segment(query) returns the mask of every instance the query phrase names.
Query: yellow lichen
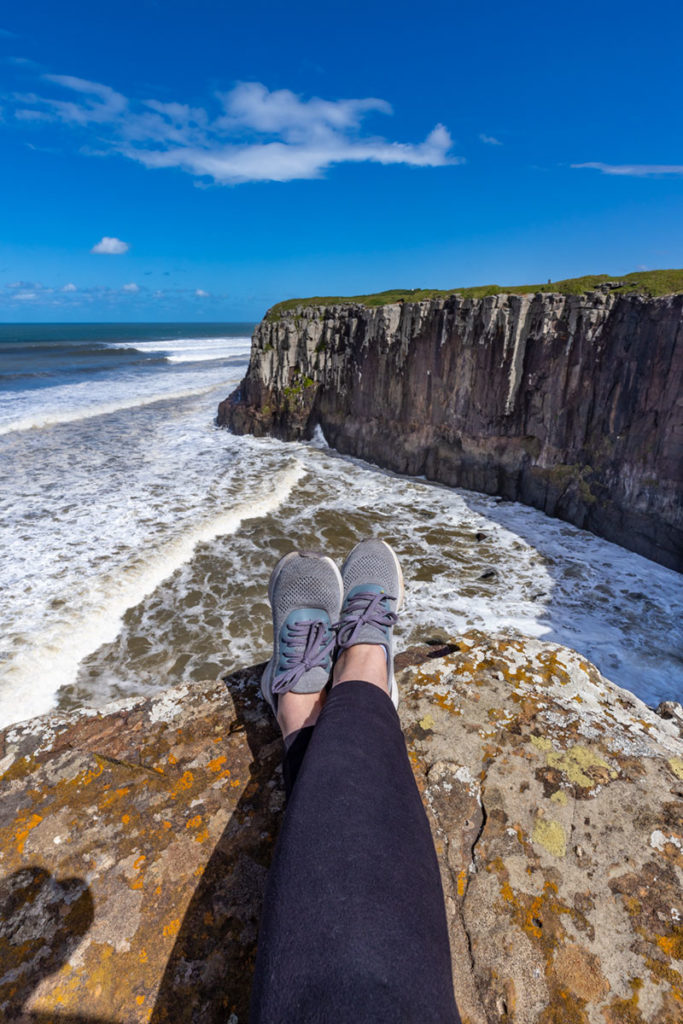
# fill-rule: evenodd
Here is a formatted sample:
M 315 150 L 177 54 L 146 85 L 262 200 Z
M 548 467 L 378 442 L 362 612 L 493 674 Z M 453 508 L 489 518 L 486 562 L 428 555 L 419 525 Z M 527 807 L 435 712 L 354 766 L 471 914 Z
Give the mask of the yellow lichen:
M 599 768 L 606 769 L 610 777 L 614 777 L 610 767 L 604 759 L 585 746 L 578 744 L 564 752 L 552 751 L 547 754 L 547 761 L 548 765 L 563 772 L 572 783 L 583 788 L 591 788 L 595 785 L 595 781 L 587 772 L 591 769 Z
M 683 780 L 683 758 L 673 757 L 669 759 L 668 763 L 671 769 L 676 776 L 681 780 Z
M 539 817 L 535 824 L 532 837 L 533 841 L 544 847 L 552 855 L 560 858 L 565 856 L 566 852 L 566 836 L 564 828 L 559 822 L 549 821 Z
M 563 806 L 567 804 L 567 797 L 566 793 L 562 790 L 557 790 L 551 795 L 550 800 L 553 802 Z
M 552 745 L 551 741 L 548 737 L 531 735 L 530 738 L 532 744 L 538 749 L 544 752 L 552 751 Z

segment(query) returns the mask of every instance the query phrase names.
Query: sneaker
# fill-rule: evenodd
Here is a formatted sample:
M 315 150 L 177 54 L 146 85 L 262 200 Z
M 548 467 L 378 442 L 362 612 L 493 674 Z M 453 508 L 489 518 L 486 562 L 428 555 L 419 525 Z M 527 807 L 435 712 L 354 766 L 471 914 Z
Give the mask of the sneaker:
M 269 582 L 268 595 L 273 614 L 274 652 L 262 676 L 261 691 L 275 714 L 278 695 L 291 691 L 297 693 L 317 693 L 325 687 L 331 674 L 336 638 L 333 625 L 339 617 L 343 591 L 340 572 L 332 559 L 315 553 L 294 551 L 283 557 L 274 568 Z
M 398 618 L 397 613 L 402 604 L 404 593 L 403 576 L 397 556 L 389 544 L 381 540 L 367 539 L 359 543 L 348 556 L 342 568 L 344 595 L 341 613 L 337 628 L 338 654 L 357 644 L 372 644 L 384 646 L 387 658 L 388 688 L 394 707 L 398 707 L 398 690 L 393 671 L 393 627 Z

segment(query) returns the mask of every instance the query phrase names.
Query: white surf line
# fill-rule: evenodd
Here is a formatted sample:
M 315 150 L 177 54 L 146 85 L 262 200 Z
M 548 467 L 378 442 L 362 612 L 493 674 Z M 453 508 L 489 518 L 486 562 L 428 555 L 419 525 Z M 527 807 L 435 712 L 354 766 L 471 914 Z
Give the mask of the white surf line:
M 119 632 L 125 612 L 139 603 L 193 556 L 196 546 L 235 532 L 244 520 L 263 517 L 272 513 L 285 501 L 306 472 L 302 464 L 296 461 L 267 480 L 253 498 L 215 516 L 211 519 L 185 531 L 182 535 L 155 550 L 145 559 L 107 574 L 86 585 L 75 598 L 89 608 L 44 629 L 40 646 L 22 652 L 8 667 L 0 685 L 0 728 L 47 712 L 53 707 L 55 696 L 60 688 L 75 681 L 80 662 L 103 644 L 112 642 Z
M 186 389 L 174 392 L 160 393 L 145 398 L 129 399 L 95 405 L 88 407 L 44 414 L 39 413 L 0 425 L 0 435 L 37 429 L 99 417 L 127 409 L 143 407 L 165 401 L 204 395 L 224 385 L 218 383 L 196 389 Z

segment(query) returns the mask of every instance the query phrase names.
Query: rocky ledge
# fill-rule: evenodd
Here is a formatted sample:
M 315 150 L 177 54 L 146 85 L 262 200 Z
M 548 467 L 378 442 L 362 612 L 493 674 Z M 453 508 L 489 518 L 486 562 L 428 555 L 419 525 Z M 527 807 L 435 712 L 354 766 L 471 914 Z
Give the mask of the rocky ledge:
M 402 724 L 440 858 L 451 937 L 456 993 L 465 1024 L 678 1024 L 683 1008 L 683 748 L 676 704 L 660 717 L 569 649 L 524 639 L 492 639 L 473 632 L 458 639 L 434 638 L 397 658 Z M 94 1024 L 245 1022 L 263 887 L 283 807 L 279 738 L 258 693 L 258 665 L 220 681 L 172 689 L 147 700 L 115 704 L 99 712 L 50 716 L 7 729 L 0 739 L 0 1018 L 19 1021 Z
M 683 564 L 683 293 L 655 298 L 599 290 L 585 294 L 500 294 L 479 299 L 458 297 L 368 307 L 358 304 L 299 307 L 272 311 L 255 329 L 248 372 L 238 389 L 218 407 L 218 422 L 240 433 L 271 434 L 287 440 L 310 437 L 318 424 L 333 447 L 393 470 L 524 502 L 680 571 Z

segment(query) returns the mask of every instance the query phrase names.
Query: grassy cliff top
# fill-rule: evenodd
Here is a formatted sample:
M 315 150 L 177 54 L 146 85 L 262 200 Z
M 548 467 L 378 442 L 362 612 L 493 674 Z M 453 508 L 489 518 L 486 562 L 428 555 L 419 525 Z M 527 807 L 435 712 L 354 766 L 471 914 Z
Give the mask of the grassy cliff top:
M 430 289 L 395 289 L 373 294 L 350 296 L 319 296 L 286 300 L 277 304 L 270 309 L 267 315 L 269 319 L 279 318 L 284 312 L 299 306 L 324 306 L 354 303 L 372 307 L 403 301 L 420 301 L 435 298 L 445 298 L 455 293 L 464 298 L 478 298 L 499 294 L 551 293 L 572 294 L 581 294 L 595 289 L 597 285 L 612 284 L 611 290 L 618 294 L 629 293 L 639 293 L 652 297 L 683 292 L 683 269 L 639 271 L 615 278 L 606 274 L 587 276 L 545 283 L 516 286 L 500 286 L 495 284 L 466 288 L 456 288 L 444 290 Z

